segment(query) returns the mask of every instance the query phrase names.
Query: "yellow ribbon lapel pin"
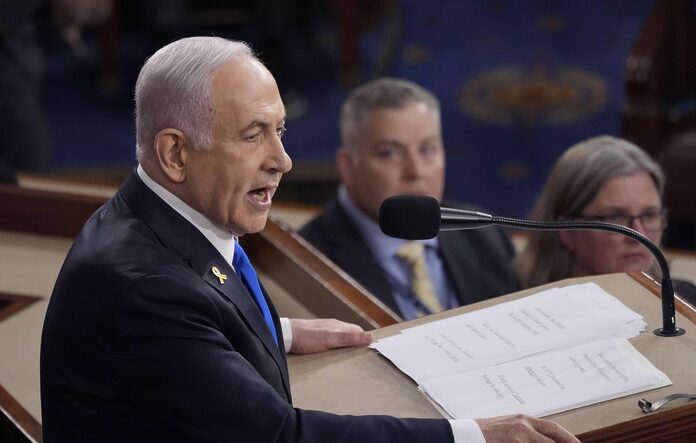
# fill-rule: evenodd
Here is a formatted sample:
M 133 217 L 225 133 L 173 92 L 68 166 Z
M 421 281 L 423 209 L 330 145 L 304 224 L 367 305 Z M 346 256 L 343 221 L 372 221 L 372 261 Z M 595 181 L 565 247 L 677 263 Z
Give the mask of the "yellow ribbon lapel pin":
M 219 283 L 222 284 L 224 284 L 227 277 L 226 275 L 221 273 L 217 267 L 213 266 L 211 269 L 212 273 L 219 279 Z

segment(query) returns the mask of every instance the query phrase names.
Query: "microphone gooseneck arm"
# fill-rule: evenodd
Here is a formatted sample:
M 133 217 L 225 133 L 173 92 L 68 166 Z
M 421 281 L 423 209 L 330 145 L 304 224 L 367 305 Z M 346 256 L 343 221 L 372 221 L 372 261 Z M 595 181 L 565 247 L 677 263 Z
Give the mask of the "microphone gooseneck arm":
M 656 259 L 662 273 L 661 296 L 663 327 L 654 331 L 656 335 L 670 337 L 685 334 L 684 330 L 676 327 L 675 315 L 675 306 L 673 286 L 667 262 L 659 247 L 638 231 L 625 226 L 593 220 L 582 219 L 553 221 L 526 220 L 495 216 L 481 212 L 452 208 L 440 207 L 439 201 L 431 197 L 407 195 L 387 198 L 380 207 L 379 221 L 380 227 L 385 234 L 394 237 L 412 240 L 433 238 L 441 231 L 475 229 L 493 225 L 499 225 L 530 230 L 549 231 L 582 230 L 593 230 L 613 232 L 632 238 L 647 247 Z
M 656 259 L 662 273 L 661 296 L 663 327 L 654 331 L 655 335 L 668 337 L 681 335 L 686 332 L 682 329 L 677 327 L 675 319 L 675 307 L 673 286 L 667 261 L 660 248 L 638 231 L 625 226 L 592 220 L 578 220 L 544 221 L 513 219 L 515 218 L 493 216 L 488 214 L 466 211 L 450 210 L 443 208 L 440 230 L 447 230 L 477 228 L 492 225 L 506 226 L 530 230 L 549 231 L 584 230 L 595 230 L 612 232 L 627 236 L 639 242 L 649 249 Z

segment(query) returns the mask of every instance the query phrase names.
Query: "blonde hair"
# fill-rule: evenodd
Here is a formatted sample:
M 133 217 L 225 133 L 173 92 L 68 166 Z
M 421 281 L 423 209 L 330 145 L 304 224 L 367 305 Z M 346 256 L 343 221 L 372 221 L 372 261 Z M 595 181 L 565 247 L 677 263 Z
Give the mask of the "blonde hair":
M 537 220 L 554 220 L 579 217 L 584 209 L 595 197 L 606 182 L 616 177 L 629 175 L 643 171 L 651 176 L 662 199 L 664 184 L 664 175 L 658 164 L 650 156 L 637 146 L 625 140 L 609 136 L 598 136 L 575 144 L 563 154 L 552 168 L 544 188 L 533 210 L 531 218 Z M 573 262 L 571 255 L 563 246 L 557 233 L 532 231 L 524 249 L 515 260 L 515 267 L 523 287 L 535 286 L 571 277 Z

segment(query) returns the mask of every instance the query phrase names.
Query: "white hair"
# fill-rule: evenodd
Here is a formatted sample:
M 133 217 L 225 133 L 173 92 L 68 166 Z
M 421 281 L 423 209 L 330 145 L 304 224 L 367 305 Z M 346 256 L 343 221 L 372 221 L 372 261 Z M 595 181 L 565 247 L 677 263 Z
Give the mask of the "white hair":
M 216 113 L 211 104 L 212 73 L 224 63 L 239 57 L 255 57 L 249 45 L 243 42 L 228 40 L 217 37 L 191 37 L 178 40 L 158 50 L 146 61 L 139 74 L 135 89 L 136 137 L 136 157 L 139 162 L 154 150 L 154 140 L 157 133 L 166 128 L 176 128 L 185 134 L 194 150 L 207 150 L 211 148 L 213 130 L 216 120 Z

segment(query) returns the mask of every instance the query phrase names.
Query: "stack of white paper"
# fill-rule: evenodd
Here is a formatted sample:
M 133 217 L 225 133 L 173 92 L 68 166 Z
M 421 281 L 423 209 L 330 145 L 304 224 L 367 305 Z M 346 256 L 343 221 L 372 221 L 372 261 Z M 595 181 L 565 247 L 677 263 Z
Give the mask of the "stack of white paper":
M 669 384 L 669 379 L 653 366 L 630 345 L 626 339 L 638 335 L 646 326 L 641 316 L 592 283 L 549 290 L 514 301 L 405 330 L 401 334 L 377 341 L 372 346 L 418 383 L 422 391 L 454 418 L 482 417 L 521 412 L 541 416 Z

